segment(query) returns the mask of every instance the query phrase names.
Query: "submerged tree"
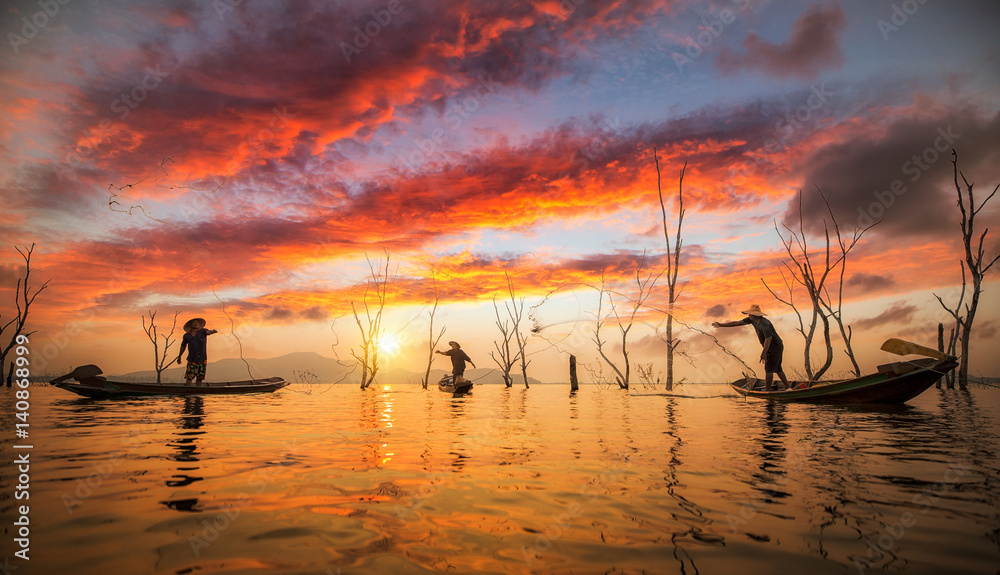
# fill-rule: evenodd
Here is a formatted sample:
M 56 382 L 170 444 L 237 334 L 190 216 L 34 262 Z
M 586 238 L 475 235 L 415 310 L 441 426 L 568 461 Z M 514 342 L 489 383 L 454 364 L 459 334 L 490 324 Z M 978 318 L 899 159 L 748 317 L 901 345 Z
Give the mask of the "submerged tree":
M 350 350 L 358 366 L 361 370 L 361 388 L 366 389 L 373 383 L 380 366 L 380 345 L 384 332 L 382 325 L 382 316 L 387 300 L 387 288 L 393 278 L 390 269 L 390 257 L 386 250 L 384 267 L 366 256 L 371 276 L 365 280 L 365 286 L 360 302 L 351 301 L 351 308 L 361 336 L 361 342 L 358 346 L 358 350 Z
M 30 247 L 23 249 L 16 247 L 15 248 L 24 260 L 25 266 L 23 277 L 17 280 L 14 299 L 16 311 L 13 317 L 5 323 L 0 323 L 0 336 L 9 329 L 12 328 L 9 341 L 0 351 L 0 377 L 3 377 L 3 368 L 6 363 L 6 359 L 11 350 L 24 339 L 18 336 L 29 337 L 34 332 L 25 332 L 30 307 L 38 295 L 48 287 L 49 279 L 40 286 L 34 289 L 30 284 L 31 268 L 31 258 L 35 246 L 33 242 Z M 11 361 L 6 376 L 6 386 L 11 387 L 13 380 L 15 362 Z M 0 322 L 2 322 L 2 315 L 0 315 Z
M 968 384 L 969 364 L 969 350 L 973 325 L 979 304 L 984 276 L 1000 257 L 1000 253 L 989 260 L 985 255 L 984 244 L 988 231 L 987 227 L 977 239 L 975 232 L 975 218 L 1000 188 L 1000 184 L 976 207 L 972 184 L 958 168 L 957 152 L 952 150 L 953 160 L 954 183 L 957 195 L 957 202 L 961 215 L 961 224 L 964 252 L 964 260 L 960 260 L 963 281 L 961 293 L 957 307 L 953 310 L 946 306 L 940 296 L 934 295 L 945 310 L 949 312 L 956 321 L 958 330 L 955 335 L 961 346 L 958 379 L 960 387 L 964 387 Z M 967 290 L 966 275 L 967 268 L 972 281 L 972 291 L 969 302 L 965 304 L 963 314 L 962 305 Z M 966 198 L 962 198 L 964 185 Z
M 860 376 L 860 370 L 854 354 L 851 342 L 852 333 L 849 325 L 845 326 L 842 314 L 843 290 L 848 255 L 856 246 L 865 232 L 881 222 L 880 220 L 864 228 L 856 228 L 849 240 L 843 237 L 829 202 L 829 197 L 819 191 L 830 215 L 830 223 L 823 219 L 825 246 L 819 253 L 811 252 L 805 231 L 802 209 L 802 193 L 798 194 L 799 208 L 799 229 L 797 233 L 785 225 L 788 237 L 784 236 L 776 223 L 775 228 L 789 258 L 781 263 L 785 269 L 778 268 L 787 292 L 785 297 L 780 296 L 762 279 L 765 287 L 776 300 L 792 308 L 796 315 L 799 325 L 797 329 L 804 339 L 804 369 L 809 380 L 819 380 L 831 366 L 834 357 L 831 334 L 831 317 L 837 325 L 856 376 Z M 808 323 L 803 317 L 803 312 L 794 301 L 794 290 L 796 283 L 805 289 L 809 300 Z M 825 349 L 824 359 L 818 369 L 812 366 L 812 346 L 817 335 L 822 336 Z M 835 234 L 839 255 L 831 252 L 831 224 Z M 832 289 L 828 284 L 833 273 L 836 279 Z
M 509 300 L 503 304 L 508 315 L 506 319 L 502 319 L 494 296 L 494 306 L 497 319 L 497 325 L 503 339 L 503 343 L 493 342 L 499 357 L 497 357 L 491 350 L 490 355 L 501 369 L 506 387 L 512 387 L 513 377 L 509 374 L 514 365 L 519 362 L 525 387 L 528 388 L 527 368 L 530 363 L 525 350 L 529 335 L 520 330 L 524 314 L 525 298 L 517 299 L 512 280 L 509 275 L 505 272 Z M 511 338 L 517 350 L 511 349 Z
M 676 236 L 673 247 L 674 251 L 671 254 L 671 243 L 667 220 L 667 214 L 661 186 L 660 169 L 656 152 L 654 147 L 654 159 L 657 175 L 658 196 L 662 215 L 663 231 L 666 244 L 667 267 L 666 272 L 668 287 L 668 302 L 665 337 L 667 348 L 666 377 L 666 390 L 672 390 L 674 379 L 673 373 L 674 353 L 680 343 L 680 339 L 675 339 L 673 335 L 673 314 L 676 302 L 681 293 L 677 289 L 678 274 L 682 247 L 682 239 L 681 232 L 685 211 L 683 205 L 683 181 L 687 164 L 686 160 L 679 173 L 678 194 L 678 210 Z
M 434 321 L 439 302 L 439 297 L 436 279 L 433 275 L 432 270 L 432 278 L 434 289 L 434 302 L 429 314 L 428 337 L 428 362 L 422 382 L 422 388 L 427 390 L 429 383 L 429 378 L 434 358 L 434 352 L 446 330 L 446 327 L 442 327 L 436 335 L 434 331 Z
M 166 370 L 172 363 L 172 357 L 168 357 L 168 351 L 171 347 L 176 342 L 173 337 L 180 311 L 175 312 L 170 332 L 162 335 L 163 342 L 162 355 L 159 346 L 159 339 L 155 322 L 156 311 L 148 310 L 149 326 L 146 325 L 146 316 L 142 316 L 143 327 L 146 334 L 153 345 L 154 355 L 154 368 L 156 372 L 156 383 L 161 383 L 162 372 Z
M 631 378 L 631 364 L 629 358 L 628 335 L 646 301 L 651 294 L 656 282 L 664 271 L 655 274 L 651 272 L 643 276 L 645 265 L 646 255 L 644 251 L 635 268 L 636 296 L 630 298 L 607 288 L 604 272 L 602 273 L 593 339 L 600 357 L 614 372 L 616 381 L 621 389 L 628 389 Z M 610 318 L 614 319 L 619 332 L 622 358 L 621 365 L 617 364 L 609 357 L 606 349 L 607 343 L 600 332 Z M 608 303 L 608 312 L 603 311 L 605 299 Z M 624 307 L 626 311 L 622 312 L 618 307 Z
M 512 387 L 513 379 L 510 373 L 520 354 L 512 349 L 512 340 L 514 337 L 514 330 L 511 325 L 510 318 L 502 318 L 499 309 L 496 299 L 494 294 L 493 305 L 495 311 L 496 323 L 501 335 L 501 341 L 494 340 L 494 345 L 495 351 L 491 351 L 489 355 L 499 367 L 506 387 Z M 504 304 L 509 316 L 511 311 L 509 304 Z

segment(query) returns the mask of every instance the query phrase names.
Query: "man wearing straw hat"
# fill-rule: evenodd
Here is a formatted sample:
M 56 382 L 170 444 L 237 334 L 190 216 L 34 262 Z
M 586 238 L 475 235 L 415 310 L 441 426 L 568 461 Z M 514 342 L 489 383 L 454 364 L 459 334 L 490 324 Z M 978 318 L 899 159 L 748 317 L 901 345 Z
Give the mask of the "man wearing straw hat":
M 783 344 L 773 325 L 765 316 L 758 304 L 752 304 L 748 310 L 741 312 L 748 316 L 741 320 L 725 322 L 713 322 L 713 327 L 739 327 L 745 325 L 752 325 L 763 349 L 759 360 L 765 365 L 765 391 L 771 391 L 773 374 L 777 373 L 786 390 L 789 386 L 788 382 L 782 368 Z
M 183 327 L 185 334 L 182 339 L 177 362 L 181 363 L 184 350 L 188 348 L 188 361 L 185 375 L 186 385 L 192 385 L 192 380 L 196 379 L 196 385 L 201 385 L 205 379 L 207 367 L 207 336 L 218 332 L 212 328 L 212 330 L 205 329 L 206 320 L 202 318 L 193 318 L 185 323 Z
M 468 362 L 475 368 L 475 364 L 467 354 L 461 348 L 460 344 L 455 341 L 449 341 L 450 350 L 444 351 L 436 350 L 435 353 L 451 357 L 453 368 L 453 381 L 456 385 L 464 380 L 465 363 Z

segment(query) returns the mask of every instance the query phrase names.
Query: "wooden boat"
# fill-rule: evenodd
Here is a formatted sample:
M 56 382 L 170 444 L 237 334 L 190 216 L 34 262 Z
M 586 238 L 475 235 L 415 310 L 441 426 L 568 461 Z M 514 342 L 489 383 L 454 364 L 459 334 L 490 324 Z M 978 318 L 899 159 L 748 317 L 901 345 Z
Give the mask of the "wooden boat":
M 759 379 L 751 379 L 748 385 L 746 378 L 735 381 L 729 385 L 740 395 L 784 402 L 847 404 L 901 404 L 919 395 L 958 365 L 957 359 L 950 356 L 942 358 L 925 358 L 891 363 L 878 367 L 878 373 L 852 379 L 807 383 L 791 382 L 791 389 L 783 391 L 764 391 L 764 382 Z M 771 384 L 776 387 L 781 385 L 779 381 Z
M 463 378 L 456 384 L 452 375 L 445 375 L 439 382 L 439 391 L 455 394 L 463 394 L 471 392 L 473 386 L 473 382 Z
M 272 392 L 289 385 L 283 378 L 275 377 L 266 379 L 226 382 L 204 382 L 200 385 L 144 383 L 111 381 L 99 375 L 103 372 L 95 365 L 80 366 L 72 372 L 51 381 L 52 385 L 85 397 L 100 399 L 168 395 L 194 395 L 239 394 Z

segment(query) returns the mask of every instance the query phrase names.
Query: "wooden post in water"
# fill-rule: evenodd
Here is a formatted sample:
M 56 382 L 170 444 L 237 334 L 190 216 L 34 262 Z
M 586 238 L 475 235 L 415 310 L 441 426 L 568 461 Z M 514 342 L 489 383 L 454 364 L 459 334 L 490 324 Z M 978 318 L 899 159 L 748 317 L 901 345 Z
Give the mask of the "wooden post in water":
M 575 355 L 570 355 L 569 362 L 569 368 L 571 388 L 571 392 L 574 392 L 578 390 L 578 385 L 576 365 L 576 359 Z
M 943 323 L 939 323 L 938 328 L 938 351 L 943 352 L 945 351 L 944 346 L 944 328 Z M 945 376 L 936 381 L 936 385 L 935 383 L 936 388 L 940 389 L 942 385 L 942 380 L 947 376 Z

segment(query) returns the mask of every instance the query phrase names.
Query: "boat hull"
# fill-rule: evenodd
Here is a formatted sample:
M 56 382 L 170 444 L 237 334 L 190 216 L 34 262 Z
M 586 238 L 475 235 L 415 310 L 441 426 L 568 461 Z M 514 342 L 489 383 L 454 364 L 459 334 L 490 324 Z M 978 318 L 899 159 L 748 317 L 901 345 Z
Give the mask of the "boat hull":
M 923 359 L 902 363 L 910 369 L 904 373 L 889 371 L 869 375 L 853 379 L 819 383 L 804 389 L 794 389 L 786 391 L 764 391 L 762 380 L 754 380 L 754 385 L 747 389 L 745 380 L 737 380 L 730 384 L 734 391 L 744 396 L 784 402 L 843 404 L 901 404 L 918 396 L 958 365 L 956 360 L 950 358 L 943 360 Z
M 51 382 L 55 386 L 82 396 L 97 399 L 174 395 L 211 395 L 261 393 L 273 392 L 289 384 L 281 378 L 276 377 L 267 379 L 232 382 L 215 382 L 194 386 L 167 384 L 119 382 L 105 380 L 98 382 L 77 383 Z
M 459 395 L 471 392 L 473 385 L 472 381 L 463 379 L 462 381 L 457 384 L 454 383 L 452 376 L 447 375 L 439 381 L 439 390 L 443 392 Z

